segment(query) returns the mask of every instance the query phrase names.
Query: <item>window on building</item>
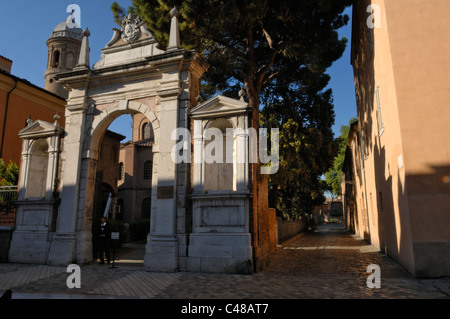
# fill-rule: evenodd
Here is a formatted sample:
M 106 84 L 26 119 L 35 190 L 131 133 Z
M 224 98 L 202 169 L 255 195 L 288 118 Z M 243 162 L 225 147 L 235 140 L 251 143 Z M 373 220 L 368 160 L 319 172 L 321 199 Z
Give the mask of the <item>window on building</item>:
M 119 180 L 124 180 L 125 174 L 124 169 L 124 165 L 121 161 L 121 163 L 119 163 Z
M 372 222 L 373 227 L 374 226 L 376 225 L 375 222 L 374 209 L 373 202 L 372 193 L 369 193 L 369 197 L 370 209 L 370 218 Z
M 59 66 L 60 62 L 60 53 L 57 49 L 54 53 L 53 67 L 55 67 L 55 68 Z
M 358 140 L 360 148 L 360 155 L 362 160 L 368 159 L 367 158 L 367 146 L 366 148 L 367 141 L 365 135 L 365 127 L 362 127 L 361 130 L 360 134 L 358 134 Z
M 151 136 L 151 128 L 150 123 L 144 123 L 142 126 L 142 131 L 141 133 L 142 139 L 149 139 Z
M 152 168 L 153 164 L 152 161 L 146 161 L 144 164 L 144 179 L 152 179 Z
M 381 103 L 379 86 L 377 86 L 376 90 L 376 94 L 377 112 L 377 120 L 378 132 L 379 136 L 381 136 L 384 130 L 384 125 L 382 116 Z
M 150 219 L 151 211 L 151 198 L 145 198 L 142 202 L 142 207 L 141 218 L 144 219 Z

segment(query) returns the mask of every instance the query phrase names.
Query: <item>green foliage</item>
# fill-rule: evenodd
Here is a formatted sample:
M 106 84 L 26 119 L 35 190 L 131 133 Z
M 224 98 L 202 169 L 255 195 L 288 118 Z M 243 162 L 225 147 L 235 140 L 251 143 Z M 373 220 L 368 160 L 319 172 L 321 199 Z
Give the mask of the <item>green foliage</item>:
M 0 158 L 0 186 L 11 186 L 18 185 L 19 175 L 19 168 L 17 164 L 11 161 L 7 164 L 5 163 L 3 159 Z
M 299 1 L 278 0 L 132 0 L 132 11 L 140 15 L 147 23 L 149 28 L 163 46 L 167 46 L 170 27 L 170 11 L 175 5 L 180 13 L 180 32 L 183 48 L 194 49 L 211 65 L 205 77 L 204 93 L 208 95 L 219 91 L 236 97 L 241 85 L 246 88 L 249 104 L 257 108 L 260 103 L 260 94 L 264 89 L 289 87 L 290 83 L 303 80 L 304 73 L 321 74 L 343 53 L 347 40 L 338 38 L 337 30 L 348 22 L 348 17 L 341 14 L 347 5 L 351 4 L 352 0 L 305 0 Z M 114 2 L 112 9 L 115 16 L 123 16 L 125 10 Z
M 269 176 L 274 200 L 279 213 L 295 218 L 311 212 L 313 205 L 323 202 L 323 187 L 319 177 L 329 169 L 338 148 L 331 129 L 334 122 L 334 115 L 331 90 L 325 90 L 330 78 L 325 72 L 344 52 L 348 39 L 339 39 L 337 30 L 348 22 L 348 16 L 342 14 L 345 8 L 352 4 L 352 0 L 226 0 L 133 0 L 132 12 L 139 14 L 162 45 L 167 47 L 170 27 L 170 11 L 175 5 L 180 13 L 180 38 L 185 49 L 194 49 L 211 65 L 202 79 L 202 94 L 206 98 L 218 93 L 237 98 L 241 87 L 245 88 L 247 100 L 262 125 L 268 128 L 280 128 L 280 166 L 277 174 Z M 123 17 L 126 12 L 115 3 L 112 8 L 115 18 Z
M 340 136 L 336 140 L 339 148 L 336 156 L 334 159 L 332 167 L 325 173 L 325 179 L 327 184 L 332 192 L 337 196 L 341 195 L 341 179 L 346 150 L 350 126 L 348 126 L 357 120 L 353 118 L 349 121 L 349 125 L 342 125 L 340 131 Z
M 137 241 L 141 241 L 146 240 L 150 230 L 150 221 L 147 219 L 143 219 L 138 221 L 132 222 L 129 224 L 130 240 L 134 242 Z
M 334 112 L 333 108 L 331 90 L 322 91 L 328 82 L 327 75 L 310 75 L 303 80 L 303 85 L 283 91 L 283 96 L 267 95 L 266 100 L 267 105 L 261 112 L 261 124 L 266 127 L 278 127 L 280 131 L 280 167 L 277 174 L 269 176 L 272 189 L 271 190 L 274 194 L 277 211 L 285 217 L 296 218 L 310 214 L 314 206 L 321 204 L 324 200 L 323 192 L 324 186 L 320 178 L 330 167 L 338 149 L 338 145 L 334 138 L 331 127 L 334 123 Z

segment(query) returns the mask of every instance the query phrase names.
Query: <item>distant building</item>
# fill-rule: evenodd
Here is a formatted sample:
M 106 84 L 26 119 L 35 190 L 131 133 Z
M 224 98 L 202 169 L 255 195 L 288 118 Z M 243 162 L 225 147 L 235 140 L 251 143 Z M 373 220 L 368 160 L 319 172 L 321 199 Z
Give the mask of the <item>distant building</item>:
M 119 165 L 120 142 L 126 137 L 117 133 L 107 130 L 103 138 L 100 151 L 96 175 L 95 205 L 93 210 L 94 212 L 94 220 L 99 221 L 104 214 L 107 206 L 108 199 L 111 195 L 111 203 L 108 210 L 108 218 L 122 219 L 121 211 L 117 209 L 118 183 L 120 178 Z
M 344 172 L 343 194 L 346 222 L 348 227 L 403 265 L 409 272 L 419 277 L 450 276 L 450 132 L 449 128 L 450 38 L 447 19 L 450 14 L 450 2 L 446 0 L 425 1 L 417 0 L 359 0 L 353 6 L 352 54 L 351 59 L 354 70 L 358 120 L 350 129 Z
M 132 115 L 133 121 L 133 136 L 132 140 L 120 145 L 119 169 L 120 173 L 118 184 L 118 209 L 121 213 L 121 217 L 128 222 L 135 221 L 141 219 L 150 219 L 152 198 L 153 154 L 152 148 L 154 141 L 152 124 L 143 114 L 137 113 Z

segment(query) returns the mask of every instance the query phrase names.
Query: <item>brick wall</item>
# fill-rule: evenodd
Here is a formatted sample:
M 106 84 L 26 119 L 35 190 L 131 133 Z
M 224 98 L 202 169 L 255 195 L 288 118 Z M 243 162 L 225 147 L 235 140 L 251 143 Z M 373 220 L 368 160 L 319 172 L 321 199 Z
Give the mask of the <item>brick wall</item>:
M 307 226 L 304 220 L 290 221 L 282 220 L 281 218 L 277 218 L 277 243 L 279 244 L 289 239 L 306 230 Z

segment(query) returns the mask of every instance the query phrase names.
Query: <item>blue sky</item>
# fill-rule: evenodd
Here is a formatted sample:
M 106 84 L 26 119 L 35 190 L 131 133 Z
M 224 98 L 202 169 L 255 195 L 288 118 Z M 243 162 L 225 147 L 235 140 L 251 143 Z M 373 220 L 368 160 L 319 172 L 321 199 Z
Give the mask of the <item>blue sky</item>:
M 44 75 L 47 63 L 47 49 L 46 42 L 54 28 L 69 16 L 65 9 L 73 2 L 81 7 L 81 27 L 89 29 L 91 33 L 90 38 L 90 59 L 91 65 L 100 60 L 101 50 L 112 37 L 112 28 L 117 26 L 114 21 L 110 7 L 114 0 L 77 0 L 73 1 L 53 0 L 32 1 L 28 0 L 15 0 L 13 1 L 2 1 L 0 15 L 0 30 L 2 30 L 2 39 L 0 43 L 0 55 L 4 56 L 13 61 L 11 73 L 16 76 L 23 78 L 40 87 L 44 87 Z M 341 125 L 347 125 L 350 118 L 356 116 L 356 106 L 352 67 L 350 63 L 351 20 L 348 25 L 340 30 L 340 36 L 346 36 L 350 41 L 344 54 L 327 72 L 332 76 L 329 85 L 333 90 L 336 117 L 333 130 L 338 136 Z M 126 135 L 127 139 L 131 139 L 130 117 L 120 116 L 109 128 Z M 126 8 L 131 4 L 131 0 L 116 0 L 120 5 Z M 351 10 L 347 8 L 347 12 L 350 17 Z

